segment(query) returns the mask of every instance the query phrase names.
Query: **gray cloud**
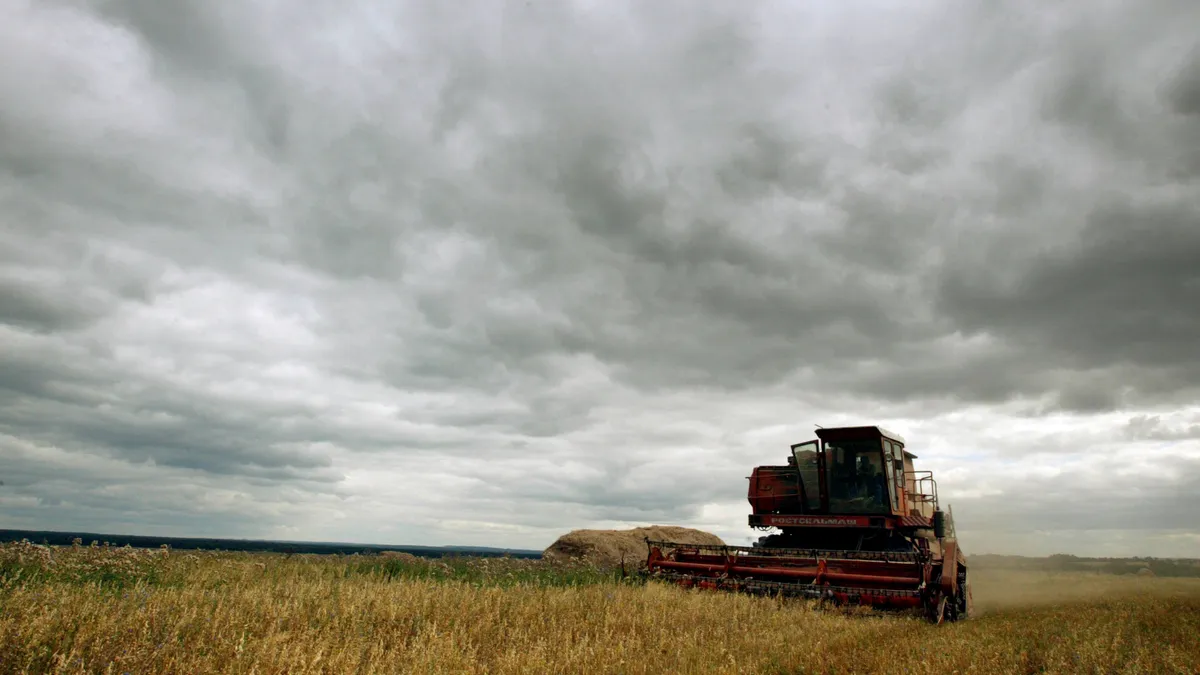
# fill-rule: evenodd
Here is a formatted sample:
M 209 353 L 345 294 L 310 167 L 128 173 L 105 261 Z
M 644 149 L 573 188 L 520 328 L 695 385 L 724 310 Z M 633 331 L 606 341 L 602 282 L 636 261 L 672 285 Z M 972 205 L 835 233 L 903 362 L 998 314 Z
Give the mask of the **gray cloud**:
M 1200 466 L 1194 458 L 1165 463 L 1156 476 L 1125 476 L 1118 485 L 1096 483 L 1090 472 L 1067 469 L 1059 475 L 1027 479 L 1019 499 L 999 495 L 972 501 L 969 523 L 973 528 L 972 550 L 998 552 L 989 539 L 998 535 L 1028 535 L 1031 531 L 1056 532 L 1191 532 L 1194 528 L 1194 514 L 1200 505 L 1197 489 L 1200 485 Z
M 1200 416 L 1193 416 L 1189 419 L 1178 423 L 1171 420 L 1164 421 L 1163 417 L 1159 415 L 1149 415 L 1141 414 L 1129 419 L 1125 427 L 1125 437 L 1131 440 L 1140 441 L 1180 441 L 1200 439 Z
M 1192 2 L 903 7 L 676 4 L 475 3 L 470 9 L 383 5 L 156 2 L 128 1 L 19 4 L 0 9 L 0 60 L 30 65 L 0 74 L 0 343 L 0 432 L 13 453 L 3 494 L 10 524 L 322 538 L 404 537 L 414 541 L 542 546 L 565 528 L 673 521 L 745 537 L 745 475 L 821 424 L 880 420 L 917 429 L 931 464 L 972 484 L 1005 457 L 1049 469 L 1087 454 L 1089 420 L 1134 444 L 1176 442 L 1172 455 L 1147 450 L 1145 470 L 1183 471 L 1146 516 L 1160 527 L 1195 530 L 1167 514 L 1186 501 L 1198 449 L 1188 421 L 1196 401 L 1200 239 L 1200 47 L 1187 27 L 1200 21 Z M 1061 531 L 1148 527 L 1115 511 L 1079 508 L 1122 480 L 1102 474 L 1092 482 L 1019 480 L 966 500 L 961 520 L 1013 503 L 1012 519 L 1037 517 Z M 1030 447 L 956 430 L 962 411 L 983 411 L 974 428 L 1030 424 Z M 956 443 L 980 448 L 957 466 Z M 106 483 L 83 489 L 90 471 Z

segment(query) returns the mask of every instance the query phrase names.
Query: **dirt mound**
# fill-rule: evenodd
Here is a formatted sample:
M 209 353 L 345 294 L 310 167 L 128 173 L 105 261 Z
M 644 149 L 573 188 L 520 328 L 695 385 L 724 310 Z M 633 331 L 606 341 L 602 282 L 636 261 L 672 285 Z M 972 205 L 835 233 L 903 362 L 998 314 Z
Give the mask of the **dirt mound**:
M 698 530 L 675 526 L 652 526 L 623 530 L 575 530 L 561 537 L 543 552 L 543 558 L 554 561 L 583 560 L 605 567 L 620 565 L 623 557 L 627 567 L 631 569 L 644 563 L 648 552 L 645 538 L 692 544 L 725 545 L 716 535 Z

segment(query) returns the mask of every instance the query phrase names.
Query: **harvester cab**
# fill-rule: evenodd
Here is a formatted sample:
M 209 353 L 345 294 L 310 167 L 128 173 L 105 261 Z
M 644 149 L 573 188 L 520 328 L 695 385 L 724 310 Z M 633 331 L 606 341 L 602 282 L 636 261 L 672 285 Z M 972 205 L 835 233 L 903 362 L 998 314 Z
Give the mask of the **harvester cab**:
M 930 619 L 938 623 L 966 618 L 972 609 L 966 557 L 958 547 L 951 516 L 940 508 L 933 472 L 916 470 L 903 438 L 876 425 L 817 429 L 817 439 L 792 445 L 785 465 L 757 466 L 749 477 L 750 527 L 775 532 L 761 537 L 752 547 L 706 546 L 648 541 L 647 573 L 687 586 L 748 592 L 805 596 L 887 608 L 922 608 Z

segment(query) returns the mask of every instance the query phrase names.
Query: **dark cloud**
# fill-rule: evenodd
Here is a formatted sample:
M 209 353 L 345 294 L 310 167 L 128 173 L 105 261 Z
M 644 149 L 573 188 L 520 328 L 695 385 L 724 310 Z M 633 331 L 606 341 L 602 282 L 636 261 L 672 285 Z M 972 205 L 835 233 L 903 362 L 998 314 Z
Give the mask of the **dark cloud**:
M 967 268 L 946 277 L 942 293 L 943 306 L 964 330 L 997 335 L 1024 348 L 1025 363 L 1013 364 L 1020 370 L 1063 368 L 1077 374 L 1084 389 L 1061 388 L 1061 403 L 1072 409 L 1111 409 L 1122 405 L 1121 391 L 1145 400 L 1194 390 L 1200 364 L 1194 357 L 1194 338 L 1200 334 L 1200 319 L 1191 308 L 1200 303 L 1200 274 L 1194 261 L 1200 258 L 1200 211 L 1172 199 L 1164 203 L 1111 203 L 1092 211 L 1074 249 L 1050 252 L 1030 261 L 1010 287 L 998 287 Z
M 95 310 L 74 299 L 67 288 L 57 293 L 49 292 L 32 283 L 18 281 L 0 282 L 0 322 L 34 331 L 51 332 L 82 327 L 96 318 Z
M 1200 22 L 1195 3 L 1020 3 L 997 6 L 866 7 L 520 3 L 431 6 L 114 1 L 12 5 L 0 11 L 0 59 L 29 66 L 0 76 L 0 344 L 0 434 L 13 454 L 3 499 L 10 523 L 206 534 L 283 533 L 289 538 L 343 537 L 351 520 L 361 537 L 542 546 L 559 531 L 590 524 L 680 522 L 745 536 L 745 477 L 756 463 L 776 462 L 810 423 L 890 421 L 917 429 L 939 471 L 980 471 L 998 456 L 981 450 L 954 467 L 954 443 L 992 443 L 1042 469 L 1075 459 L 1103 437 L 1059 420 L 1139 420 L 1112 431 L 1130 443 L 1178 442 L 1175 456 L 1148 454 L 1145 471 L 1189 468 L 1195 452 L 1188 411 L 1196 396 L 1200 234 L 1200 52 L 1188 27 Z M 1190 527 L 1168 514 L 1192 484 L 1179 477 L 1141 520 L 1079 507 L 1121 482 L 1103 475 L 1091 482 L 1015 481 L 965 503 L 968 513 L 1004 504 L 1059 529 Z M 984 411 L 975 428 L 1033 423 L 1023 447 L 996 434 L 967 439 L 954 425 L 962 411 Z
M 1174 112 L 1180 115 L 1189 116 L 1200 116 L 1200 47 L 1192 51 L 1186 58 L 1176 74 L 1167 83 L 1165 90 L 1166 99 Z

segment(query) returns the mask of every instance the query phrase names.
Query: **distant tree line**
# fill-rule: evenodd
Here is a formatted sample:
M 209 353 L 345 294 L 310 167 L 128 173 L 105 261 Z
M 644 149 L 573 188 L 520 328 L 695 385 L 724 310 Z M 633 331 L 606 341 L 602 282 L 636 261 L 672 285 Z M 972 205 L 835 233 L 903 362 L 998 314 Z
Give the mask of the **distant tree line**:
M 1200 577 L 1200 560 L 1183 559 L 1179 560 L 1146 557 L 1116 558 L 1082 557 L 1068 554 L 1056 554 L 1044 558 L 998 555 L 988 555 L 970 556 L 970 562 L 980 568 L 994 568 L 1065 572 L 1083 572 L 1120 575 L 1151 574 L 1163 577 Z
M 522 558 L 541 558 L 541 553 L 537 551 L 480 547 L 437 547 L 368 545 L 308 542 L 284 542 L 265 540 L 246 540 L 207 538 L 185 538 L 67 532 L 12 530 L 0 530 L 0 542 L 27 540 L 34 543 L 56 546 L 70 546 L 75 539 L 81 539 L 85 546 L 93 541 L 119 547 L 128 545 L 134 548 L 159 548 L 164 544 L 176 550 L 213 550 L 247 552 L 269 552 L 289 554 L 322 554 L 345 555 L 362 554 L 373 555 L 385 550 L 405 552 L 425 557 L 471 556 L 490 557 L 508 556 Z

